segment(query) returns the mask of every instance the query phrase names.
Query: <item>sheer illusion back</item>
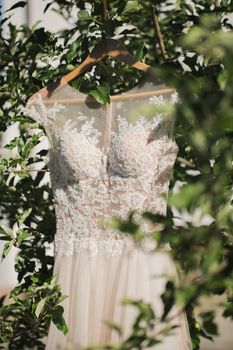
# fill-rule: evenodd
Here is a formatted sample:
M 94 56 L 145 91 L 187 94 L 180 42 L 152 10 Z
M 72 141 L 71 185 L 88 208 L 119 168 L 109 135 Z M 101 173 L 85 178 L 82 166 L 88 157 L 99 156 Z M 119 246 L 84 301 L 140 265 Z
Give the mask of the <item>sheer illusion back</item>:
M 130 234 L 121 232 L 118 228 L 105 224 L 115 216 L 126 220 L 130 212 L 133 219 L 146 233 L 163 228 L 160 224 L 154 225 L 140 218 L 144 211 L 166 215 L 166 196 L 172 171 L 178 150 L 177 144 L 173 139 L 174 120 L 170 118 L 172 105 L 178 102 L 177 94 L 142 96 L 126 99 L 111 100 L 107 106 L 85 100 L 79 104 L 74 101 L 88 97 L 68 85 L 45 100 L 39 97 L 27 103 L 24 112 L 43 126 L 50 141 L 49 153 L 47 158 L 53 192 L 56 217 L 55 258 L 54 272 L 57 276 L 57 282 L 61 284 L 63 293 L 70 297 L 61 303 L 64 307 L 64 316 L 70 330 L 66 337 L 51 324 L 45 350 L 62 349 L 71 344 L 77 349 L 87 345 L 111 341 L 123 341 L 128 336 L 137 313 L 129 307 L 120 305 L 123 298 L 142 299 L 147 302 L 151 302 L 157 315 L 162 315 L 163 306 L 160 297 L 164 290 L 166 279 L 163 274 L 176 274 L 175 266 L 169 254 L 160 252 L 149 254 L 154 247 L 154 241 L 147 235 L 139 248 Z M 183 313 L 175 317 L 173 309 L 173 320 L 181 327 L 163 343 L 156 346 L 156 350 L 191 350 L 191 343 L 186 319 Z M 118 334 L 104 324 L 103 320 L 112 320 L 122 328 L 122 333 Z M 130 93 L 155 90 L 155 84 L 148 82 L 142 87 L 135 87 Z M 151 277 L 157 273 L 160 277 L 155 278 Z

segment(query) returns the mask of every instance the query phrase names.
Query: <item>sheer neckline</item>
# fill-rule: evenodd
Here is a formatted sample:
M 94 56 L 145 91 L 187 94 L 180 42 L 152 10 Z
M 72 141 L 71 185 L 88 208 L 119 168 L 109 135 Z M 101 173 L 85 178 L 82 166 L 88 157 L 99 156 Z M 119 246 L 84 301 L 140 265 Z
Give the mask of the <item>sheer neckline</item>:
M 167 90 L 171 89 L 175 90 L 173 92 L 165 93 L 165 94 L 161 92 L 158 96 L 163 95 L 165 98 L 165 96 L 170 94 L 174 94 L 176 91 L 173 87 L 167 86 L 166 87 L 164 83 L 157 85 L 152 82 L 153 81 L 147 80 L 141 85 L 137 85 L 130 89 L 115 95 L 110 95 L 110 102 L 112 97 L 118 97 L 139 92 L 142 92 L 139 87 L 150 87 L 150 89 L 145 88 L 147 89 L 143 90 L 143 92 L 148 92 L 152 90 L 154 91 L 159 90 L 157 91 L 163 90 Z M 70 83 L 66 83 L 58 92 L 62 92 L 62 90 L 67 88 L 71 91 L 74 96 L 86 99 L 91 98 L 91 96 L 87 93 L 82 92 L 76 88 L 72 87 Z M 98 103 L 94 98 L 93 99 L 93 103 Z M 53 99 L 53 95 L 52 94 L 51 99 Z M 54 98 L 56 97 L 55 95 Z

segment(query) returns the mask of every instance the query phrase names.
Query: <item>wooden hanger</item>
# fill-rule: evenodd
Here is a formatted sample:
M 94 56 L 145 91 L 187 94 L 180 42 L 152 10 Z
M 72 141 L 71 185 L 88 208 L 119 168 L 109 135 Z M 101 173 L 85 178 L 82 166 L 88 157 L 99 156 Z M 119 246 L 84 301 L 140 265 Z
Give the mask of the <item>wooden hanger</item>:
M 48 86 L 43 88 L 31 96 L 29 100 L 37 98 L 39 94 L 43 98 L 49 98 L 56 92 L 66 85 L 75 78 L 84 73 L 94 64 L 101 60 L 107 56 L 118 59 L 123 62 L 135 68 L 148 73 L 152 73 L 152 67 L 142 62 L 135 59 L 130 53 L 127 48 L 123 45 L 117 40 L 109 38 L 107 38 L 96 44 L 92 51 L 80 65 L 57 81 L 53 83 Z M 161 94 L 162 89 L 158 90 L 140 93 L 130 94 L 130 96 L 141 96 L 158 94 L 158 92 Z M 95 99 L 88 96 L 88 98 L 69 99 L 69 104 L 70 103 L 80 103 L 86 101 L 87 99 L 90 101 L 95 101 Z M 127 94 L 119 95 L 111 96 L 111 99 L 121 99 L 123 95 L 124 99 L 127 98 Z M 175 89 L 171 88 L 164 89 L 164 93 L 170 93 L 175 91 Z M 45 103 L 52 103 L 56 100 L 46 100 Z M 66 99 L 62 101 L 68 101 L 68 99 Z M 55 101 L 61 101 L 58 99 Z

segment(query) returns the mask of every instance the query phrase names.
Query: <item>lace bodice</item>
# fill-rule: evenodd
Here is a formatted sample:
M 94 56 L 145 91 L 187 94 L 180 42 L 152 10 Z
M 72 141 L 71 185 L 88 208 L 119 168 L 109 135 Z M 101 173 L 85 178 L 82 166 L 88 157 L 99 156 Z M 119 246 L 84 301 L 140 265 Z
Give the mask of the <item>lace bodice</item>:
M 177 94 L 173 93 L 170 97 L 160 95 L 129 102 L 122 101 L 112 102 L 106 108 L 98 104 L 89 105 L 84 102 L 80 104 L 56 103 L 45 104 L 40 96 L 27 104 L 23 109 L 24 114 L 29 116 L 43 126 L 50 143 L 49 153 L 47 159 L 54 196 L 56 219 L 55 252 L 60 244 L 65 244 L 67 256 L 83 247 L 89 250 L 91 257 L 103 251 L 108 256 L 120 254 L 124 246 L 135 244 L 129 234 L 122 233 L 116 228 L 106 227 L 106 221 L 114 216 L 126 219 L 131 211 L 135 221 L 141 223 L 143 229 L 149 232 L 155 228 L 145 221 L 141 222 L 140 214 L 149 211 L 166 215 L 166 198 L 163 194 L 168 192 L 169 181 L 178 150 L 176 143 L 172 139 L 174 123 L 165 112 L 158 113 L 154 108 L 159 104 L 172 104 L 178 101 Z M 55 97 L 63 98 L 78 97 L 68 84 L 65 90 Z M 162 229 L 158 224 L 157 229 Z

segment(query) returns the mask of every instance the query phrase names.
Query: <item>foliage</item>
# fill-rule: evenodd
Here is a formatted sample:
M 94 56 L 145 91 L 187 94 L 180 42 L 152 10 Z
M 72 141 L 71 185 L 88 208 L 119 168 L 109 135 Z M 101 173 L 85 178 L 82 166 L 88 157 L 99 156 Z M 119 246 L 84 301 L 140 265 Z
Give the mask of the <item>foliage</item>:
M 63 308 L 58 304 L 66 298 L 66 296 L 62 296 L 60 290 L 60 286 L 55 284 L 56 277 L 51 278 L 41 286 L 40 283 L 40 275 L 35 275 L 30 278 L 30 285 L 28 289 L 25 283 L 18 286 L 11 291 L 10 296 L 14 301 L 11 305 L 6 305 L 2 310 L 0 318 L 1 324 L 1 328 L 0 339 L 1 343 L 8 343 L 11 349 L 17 349 L 22 348 L 22 338 L 24 338 L 24 346 L 30 348 L 32 343 L 38 349 L 43 349 L 45 344 L 39 339 L 43 336 L 46 336 L 51 319 L 65 335 L 67 332 L 67 327 L 63 318 Z
M 173 176 L 169 198 L 166 218 L 150 213 L 144 213 L 145 219 L 164 224 L 164 231 L 152 232 L 159 251 L 168 241 L 172 248 L 171 254 L 180 270 L 180 282 L 168 281 L 162 299 L 164 303 L 163 319 L 156 322 L 167 322 L 164 333 L 169 332 L 169 311 L 174 303 L 187 310 L 194 349 L 199 349 L 200 335 L 210 338 L 217 333 L 214 309 L 201 314 L 200 324 L 194 319 L 192 310 L 198 305 L 201 297 L 223 293 L 226 301 L 221 305 L 224 317 L 233 318 L 232 296 L 233 278 L 232 222 L 233 218 L 232 205 L 232 104 L 233 66 L 231 62 L 233 47 L 232 27 L 226 16 L 232 11 L 231 1 L 208 1 L 200 0 L 193 2 L 180 0 L 171 5 L 169 1 L 132 0 L 128 1 L 115 0 L 108 2 L 106 11 L 102 1 L 81 1 L 58 0 L 45 2 L 45 11 L 57 12 L 66 19 L 72 27 L 53 34 L 36 25 L 31 28 L 25 25 L 17 27 L 9 23 L 7 17 L 1 22 L 10 29 L 7 36 L 0 31 L 0 44 L 1 67 L 5 71 L 0 76 L 0 129 L 3 136 L 14 126 L 18 135 L 0 148 L 1 218 L 8 217 L 9 227 L 0 227 L 0 238 L 6 241 L 3 259 L 14 245 L 20 249 L 15 264 L 19 285 L 11 292 L 12 303 L 0 308 L 1 330 L 0 340 L 11 349 L 36 346 L 43 349 L 42 339 L 46 334 L 51 317 L 63 333 L 67 331 L 62 315 L 61 293 L 52 276 L 53 257 L 48 255 L 46 247 L 52 243 L 56 227 L 52 192 L 45 160 L 47 155 L 44 130 L 28 117 L 20 114 L 19 107 L 26 102 L 29 96 L 73 69 L 83 60 L 95 44 L 103 37 L 119 38 L 137 58 L 153 66 L 155 77 L 177 88 L 182 103 L 178 103 L 174 111 L 176 121 L 175 140 L 180 148 Z M 72 86 L 94 97 L 101 103 L 108 103 L 110 94 L 118 94 L 131 88 L 144 80 L 144 75 L 118 62 L 111 66 L 112 59 L 106 58 L 92 70 L 72 82 Z M 130 339 L 120 346 L 123 348 L 141 347 L 146 340 L 149 347 L 160 339 L 149 339 L 146 327 L 142 332 L 140 320 L 146 320 L 148 328 L 157 317 L 143 301 L 126 301 L 138 308 L 139 315 Z M 114 221 L 122 230 L 126 229 L 139 240 L 143 233 L 129 218 L 128 222 Z M 7 14 L 26 4 L 23 0 L 15 4 Z M 159 20 L 161 35 L 155 25 L 155 20 Z M 213 219 L 207 225 L 203 224 L 205 217 Z M 194 216 L 199 214 L 199 218 L 195 223 Z M 108 324 L 118 331 L 117 325 Z M 183 214 L 183 224 L 179 223 Z

